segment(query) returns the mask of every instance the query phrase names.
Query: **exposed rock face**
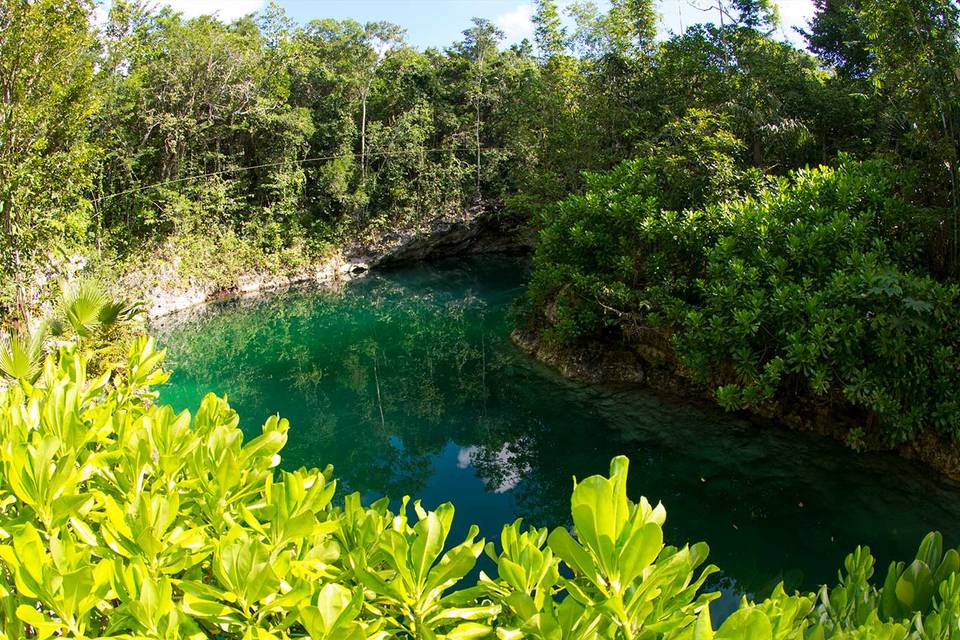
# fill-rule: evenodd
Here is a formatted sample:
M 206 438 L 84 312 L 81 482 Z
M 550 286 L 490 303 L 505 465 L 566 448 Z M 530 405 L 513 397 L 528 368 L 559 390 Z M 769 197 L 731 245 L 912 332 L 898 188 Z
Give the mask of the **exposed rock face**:
M 493 214 L 479 210 L 460 219 L 450 220 L 439 219 L 431 222 L 427 228 L 401 234 L 388 234 L 383 237 L 384 245 L 378 256 L 372 259 L 371 264 L 382 265 L 412 262 L 446 256 L 530 250 L 532 241 L 522 230 L 499 219 Z
M 365 275 L 376 266 L 413 262 L 442 257 L 470 254 L 529 250 L 533 242 L 521 227 L 509 224 L 481 207 L 454 218 L 438 218 L 416 229 L 384 234 L 372 242 L 347 248 L 318 264 L 287 274 L 255 273 L 245 274 L 227 286 L 209 282 L 191 281 L 188 286 L 165 286 L 162 282 L 144 292 L 149 317 L 153 319 L 207 302 L 228 297 L 278 289 L 305 282 L 337 286 Z
M 628 349 L 613 349 L 608 345 L 597 343 L 582 345 L 574 349 L 559 349 L 552 347 L 542 340 L 537 333 L 518 329 L 511 334 L 512 342 L 523 351 L 559 371 L 564 377 L 592 384 L 644 384 L 649 382 L 648 377 L 649 366 Z
M 210 283 L 192 281 L 187 287 L 168 288 L 160 284 L 145 292 L 148 316 L 152 319 L 193 307 L 197 305 L 231 296 L 242 296 L 268 290 L 281 289 L 298 283 L 313 282 L 324 284 L 337 285 L 363 275 L 367 269 L 366 264 L 345 260 L 339 254 L 307 269 L 287 274 L 254 273 L 244 274 L 229 286 L 225 287 Z

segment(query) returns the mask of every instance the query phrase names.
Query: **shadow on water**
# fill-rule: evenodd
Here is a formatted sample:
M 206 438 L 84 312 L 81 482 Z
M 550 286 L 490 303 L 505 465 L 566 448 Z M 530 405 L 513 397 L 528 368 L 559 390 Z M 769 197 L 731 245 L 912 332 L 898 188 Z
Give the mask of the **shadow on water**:
M 458 508 L 456 536 L 476 521 L 485 537 L 496 537 L 501 525 L 521 516 L 532 525 L 551 526 L 568 522 L 571 478 L 606 472 L 611 457 L 623 453 L 631 458 L 631 494 L 662 501 L 668 510 L 667 539 L 673 544 L 705 540 L 711 545 L 711 561 L 724 570 L 716 583 L 726 594 L 716 613 L 721 617 L 741 593 L 761 593 L 781 579 L 793 588 L 810 588 L 835 578 L 844 556 L 858 544 L 869 544 L 883 567 L 889 560 L 911 557 L 922 535 L 933 528 L 943 531 L 949 544 L 960 545 L 960 490 L 914 464 L 889 455 L 857 455 L 834 442 L 786 430 L 760 427 L 717 410 L 669 401 L 645 391 L 586 387 L 565 380 L 518 352 L 509 341 L 511 304 L 523 293 L 527 263 L 513 258 L 485 258 L 406 268 L 372 275 L 337 294 L 308 289 L 214 305 L 188 319 L 174 320 L 156 331 L 175 373 L 160 398 L 178 408 L 195 408 L 205 392 L 228 393 L 248 435 L 257 432 L 264 418 L 278 412 L 292 422 L 284 467 L 334 465 L 343 491 L 360 491 L 369 497 L 415 495 L 431 507 L 450 499 Z

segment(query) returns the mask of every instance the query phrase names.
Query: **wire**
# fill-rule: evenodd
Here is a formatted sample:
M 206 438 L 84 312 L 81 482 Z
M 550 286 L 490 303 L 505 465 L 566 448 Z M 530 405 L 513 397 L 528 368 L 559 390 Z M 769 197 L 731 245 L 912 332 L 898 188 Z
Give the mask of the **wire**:
M 94 198 L 95 203 L 101 202 L 125 195 L 136 193 L 163 186 L 192 180 L 265 168 L 289 165 L 340 159 L 351 157 L 359 157 L 365 155 L 366 157 L 377 156 L 413 155 L 431 152 L 444 151 L 452 152 L 467 151 L 474 151 L 476 147 L 457 147 L 449 148 L 442 147 L 438 148 L 387 152 L 350 153 L 313 157 L 300 160 L 289 160 L 221 170 L 153 183 Z

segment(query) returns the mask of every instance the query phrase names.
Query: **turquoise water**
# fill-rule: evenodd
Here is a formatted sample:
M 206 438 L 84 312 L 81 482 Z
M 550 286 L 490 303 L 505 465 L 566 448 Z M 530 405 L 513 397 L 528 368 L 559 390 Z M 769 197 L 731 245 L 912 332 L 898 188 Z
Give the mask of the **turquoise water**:
M 539 526 L 567 524 L 572 477 L 606 472 L 611 456 L 624 453 L 631 458 L 631 492 L 666 505 L 668 543 L 705 540 L 723 573 L 714 584 L 726 593 L 716 614 L 722 615 L 740 593 L 759 594 L 783 578 L 789 586 L 809 588 L 834 579 L 845 555 L 859 543 L 870 545 L 883 568 L 892 559 L 911 557 L 924 532 L 939 528 L 950 545 L 960 545 L 960 490 L 917 465 L 889 455 L 857 455 L 835 443 L 783 429 L 760 427 L 725 413 L 638 390 L 587 387 L 567 381 L 522 354 L 509 342 L 512 304 L 523 294 L 527 267 L 522 259 L 490 257 L 377 272 L 336 294 L 308 289 L 213 305 L 155 328 L 175 373 L 160 398 L 178 408 L 195 408 L 207 390 L 228 395 L 249 435 L 275 412 L 291 420 L 290 440 L 284 453 L 284 467 L 334 465 L 343 491 L 361 491 L 366 497 L 417 495 L 429 506 L 452 500 L 456 506 L 458 536 L 474 521 L 488 538 L 517 516 Z

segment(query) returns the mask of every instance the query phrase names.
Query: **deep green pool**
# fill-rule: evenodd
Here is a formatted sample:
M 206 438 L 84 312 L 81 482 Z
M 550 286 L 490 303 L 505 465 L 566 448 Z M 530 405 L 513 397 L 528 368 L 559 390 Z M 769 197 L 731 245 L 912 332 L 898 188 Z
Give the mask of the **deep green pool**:
M 718 584 L 726 594 L 718 615 L 742 592 L 758 593 L 779 580 L 809 588 L 834 579 L 844 557 L 857 543 L 869 544 L 884 567 L 891 559 L 912 556 L 923 533 L 939 528 L 950 545 L 960 544 L 960 490 L 914 464 L 888 455 L 857 455 L 835 443 L 780 429 L 759 427 L 716 410 L 692 406 L 643 391 L 591 388 L 569 382 L 520 353 L 509 341 L 511 307 L 524 290 L 527 263 L 517 258 L 485 258 L 378 272 L 336 294 L 308 289 L 213 305 L 155 328 L 175 373 L 160 399 L 177 407 L 194 409 L 207 391 L 228 395 L 248 434 L 256 433 L 265 417 L 277 412 L 291 421 L 290 439 L 284 454 L 284 467 L 334 465 L 342 488 L 370 496 L 416 494 L 430 507 L 449 499 L 457 506 L 458 536 L 474 521 L 488 538 L 519 515 L 538 526 L 567 523 L 571 477 L 606 472 L 611 457 L 620 453 L 630 456 L 632 493 L 665 503 L 669 543 L 704 540 L 711 545 L 711 560 L 724 570 Z

